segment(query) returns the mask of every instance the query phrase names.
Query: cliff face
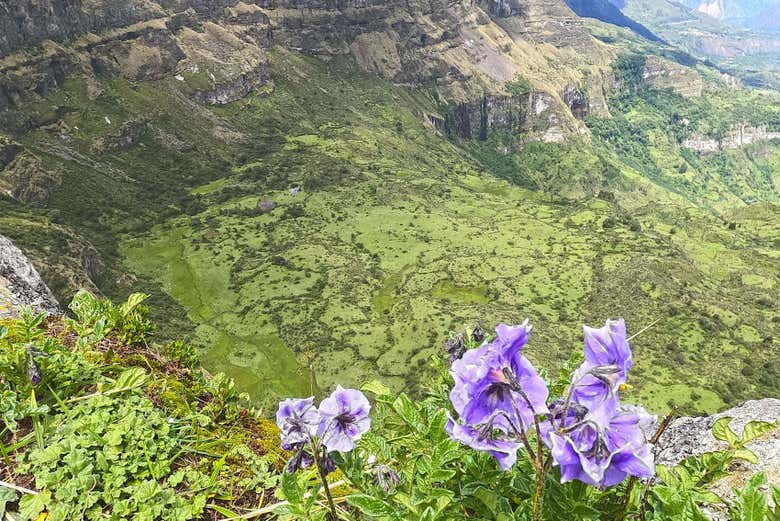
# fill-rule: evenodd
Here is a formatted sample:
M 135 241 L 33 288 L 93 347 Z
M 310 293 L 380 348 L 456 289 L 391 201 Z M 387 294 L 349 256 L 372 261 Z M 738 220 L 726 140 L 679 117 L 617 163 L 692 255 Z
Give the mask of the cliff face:
M 31 306 L 36 312 L 44 311 L 50 313 L 59 313 L 59 305 L 54 296 L 41 278 L 38 272 L 29 259 L 6 237 L 0 236 L 0 318 L 16 315 L 20 306 Z
M 714 153 L 722 150 L 735 149 L 754 143 L 768 141 L 774 139 L 780 139 L 780 132 L 774 132 L 770 131 L 765 127 L 755 127 L 748 125 L 742 125 L 731 128 L 724 136 L 717 138 L 696 134 L 684 142 L 683 146 L 692 150 L 705 153 Z
M 0 0 L 0 61 L 0 127 L 17 134 L 43 123 L 13 111 L 16 105 L 51 91 L 72 77 L 123 77 L 133 82 L 177 78 L 184 93 L 200 104 L 225 104 L 270 84 L 272 76 L 265 54 L 270 47 L 279 46 L 312 55 L 327 56 L 352 54 L 363 68 L 399 84 L 433 85 L 443 100 L 455 103 L 478 103 L 484 95 L 506 96 L 505 83 L 521 75 L 558 106 L 564 135 L 579 128 L 563 97 L 569 88 L 585 92 L 584 83 L 606 71 L 614 55 L 588 35 L 581 20 L 560 1 L 489 2 L 477 6 L 468 1 L 448 2 L 440 0 L 299 1 L 271 0 L 205 2 L 201 0 L 117 0 L 52 2 Z M 594 98 L 603 98 L 603 85 L 589 91 Z

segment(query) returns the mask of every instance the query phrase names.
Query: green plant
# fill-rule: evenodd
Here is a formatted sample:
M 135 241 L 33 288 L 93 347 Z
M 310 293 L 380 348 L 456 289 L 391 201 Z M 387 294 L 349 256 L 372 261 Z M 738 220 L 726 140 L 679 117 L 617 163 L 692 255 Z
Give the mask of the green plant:
M 192 369 L 196 368 L 199 364 L 199 355 L 196 347 L 189 343 L 179 340 L 174 340 L 164 345 L 160 350 L 160 352 L 165 358 L 177 361 L 187 368 Z
M 59 427 L 47 438 L 45 447 L 31 450 L 25 456 L 19 471 L 32 473 L 37 489 L 53 492 L 46 501 L 38 500 L 38 515 L 45 507 L 51 520 L 67 520 L 74 519 L 99 520 L 108 512 L 115 519 L 155 519 L 176 521 L 196 518 L 205 507 L 205 496 L 198 496 L 187 502 L 165 483 L 164 478 L 171 473 L 172 466 L 182 451 L 180 439 L 190 426 L 171 421 L 160 413 L 148 399 L 132 394 L 123 397 L 99 395 L 81 402 L 50 420 Z
M 203 389 L 209 398 L 209 402 L 201 411 L 202 414 L 207 415 L 213 420 L 224 419 L 230 421 L 235 420 L 243 409 L 242 404 L 249 404 L 250 400 L 249 395 L 244 392 L 239 392 L 236 388 L 235 381 L 223 373 L 218 373 L 212 377 L 205 380 Z
M 134 344 L 145 341 L 147 334 L 153 330 L 153 324 L 147 318 L 148 308 L 142 304 L 149 296 L 142 293 L 132 293 L 125 302 L 119 305 L 113 304 L 110 300 L 98 298 L 86 290 L 80 290 L 71 301 L 69 308 L 76 316 L 75 320 L 69 318 L 68 323 L 69 328 L 79 335 L 78 347 L 84 348 L 93 346 L 112 333 L 119 341 L 129 344 Z

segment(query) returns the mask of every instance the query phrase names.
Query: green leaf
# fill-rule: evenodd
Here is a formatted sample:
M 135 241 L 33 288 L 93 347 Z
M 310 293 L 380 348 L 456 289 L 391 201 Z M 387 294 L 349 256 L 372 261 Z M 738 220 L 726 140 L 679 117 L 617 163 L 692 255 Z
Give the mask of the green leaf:
M 431 507 L 427 507 L 422 513 L 420 517 L 420 521 L 431 521 L 435 520 L 437 516 L 435 510 Z
M 0 486 L 0 520 L 5 513 L 7 503 L 15 502 L 18 498 L 18 494 L 14 490 L 4 487 Z
M 736 507 L 733 517 L 735 521 L 765 521 L 768 513 L 768 503 L 766 495 L 759 489 L 766 484 L 766 477 L 762 472 L 752 477 L 742 490 L 738 493 L 739 502 Z
M 208 508 L 212 509 L 217 512 L 223 516 L 227 518 L 236 518 L 240 517 L 240 514 L 236 512 L 215 504 L 208 504 Z
M 347 497 L 347 502 L 351 505 L 359 509 L 363 514 L 374 517 L 388 516 L 392 516 L 395 511 L 394 507 L 385 501 L 365 494 L 356 494 Z
M 290 504 L 299 505 L 303 503 L 304 497 L 304 491 L 299 485 L 296 474 L 284 471 L 282 475 L 281 480 L 281 489 L 286 499 Z
M 392 396 L 391 390 L 385 385 L 381 382 L 377 380 L 372 380 L 361 387 L 361 391 L 372 393 L 378 397 Z
M 733 456 L 736 459 L 741 459 L 749 462 L 753 464 L 758 463 L 758 458 L 755 453 L 748 449 L 742 448 L 743 449 L 738 449 L 734 451 Z
M 132 367 L 122 372 L 118 377 L 112 386 L 112 390 L 126 390 L 135 389 L 143 386 L 147 378 L 146 372 L 141 367 Z
M 393 403 L 393 408 L 401 417 L 405 421 L 411 426 L 417 430 L 421 430 L 422 424 L 421 426 L 420 416 L 415 406 L 406 394 L 401 393 Z
M 727 442 L 730 446 L 735 447 L 740 443 L 740 439 L 734 432 L 729 425 L 732 420 L 732 417 L 724 417 L 717 420 L 712 427 L 712 435 L 718 440 Z
M 24 520 L 28 520 L 35 521 L 45 509 L 51 498 L 49 492 L 45 491 L 35 495 L 25 495 L 19 502 L 19 513 Z
M 142 303 L 149 298 L 149 295 L 142 293 L 132 293 L 128 298 L 126 302 L 121 305 L 120 310 L 121 315 L 125 317 L 137 308 Z
M 743 432 L 742 443 L 746 443 L 762 435 L 763 434 L 772 430 L 779 426 L 775 423 L 759 421 L 750 421 L 745 427 Z

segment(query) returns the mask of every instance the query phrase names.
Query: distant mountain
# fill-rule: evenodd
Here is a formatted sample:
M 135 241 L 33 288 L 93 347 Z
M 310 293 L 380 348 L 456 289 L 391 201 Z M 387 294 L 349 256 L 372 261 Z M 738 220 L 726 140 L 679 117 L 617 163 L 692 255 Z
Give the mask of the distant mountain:
M 659 37 L 699 58 L 711 60 L 732 74 L 753 85 L 780 87 L 780 4 L 780 0 L 682 0 L 611 0 L 627 16 L 646 27 Z
M 774 31 L 780 31 L 780 3 L 779 3 L 764 10 L 756 17 L 751 20 L 751 26 L 760 29 Z
M 663 39 L 659 37 L 646 27 L 625 15 L 621 10 L 626 4 L 626 0 L 566 0 L 566 4 L 579 16 L 597 19 L 607 23 L 631 29 L 636 33 L 652 41 L 665 43 Z
M 772 27 L 772 18 L 774 15 L 774 26 L 777 27 L 777 15 L 780 10 L 780 1 L 776 0 L 688 0 L 684 3 L 692 9 L 722 21 L 750 27 Z M 768 24 L 764 23 L 767 15 L 769 17 Z

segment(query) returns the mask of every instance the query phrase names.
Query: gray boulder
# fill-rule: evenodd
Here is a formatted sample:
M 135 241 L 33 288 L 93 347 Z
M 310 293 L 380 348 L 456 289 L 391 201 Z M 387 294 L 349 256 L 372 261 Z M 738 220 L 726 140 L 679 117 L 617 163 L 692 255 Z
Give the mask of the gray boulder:
M 760 400 L 751 400 L 731 409 L 707 417 L 682 417 L 673 421 L 659 440 L 656 456 L 656 463 L 664 465 L 673 466 L 689 456 L 696 456 L 709 452 L 726 449 L 726 443 L 716 440 L 711 433 L 712 425 L 721 417 L 731 417 L 730 428 L 741 437 L 745 425 L 752 421 L 776 422 L 780 421 L 780 399 L 768 398 Z M 729 469 L 729 475 L 714 484 L 710 489 L 727 501 L 733 497 L 733 489 L 742 487 L 750 477 L 760 472 L 765 473 L 769 484 L 780 488 L 780 423 L 776 427 L 748 443 L 747 447 L 756 454 L 758 461 L 755 465 L 743 460 L 735 460 Z M 731 519 L 724 510 L 710 510 L 705 513 L 713 520 L 724 520 Z
M 0 235 L 0 318 L 15 316 L 20 305 L 29 306 L 39 312 L 44 311 L 51 314 L 60 313 L 60 306 L 51 291 L 42 280 L 38 272 L 30 261 L 19 248 L 14 245 L 12 241 Z

